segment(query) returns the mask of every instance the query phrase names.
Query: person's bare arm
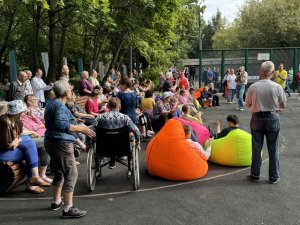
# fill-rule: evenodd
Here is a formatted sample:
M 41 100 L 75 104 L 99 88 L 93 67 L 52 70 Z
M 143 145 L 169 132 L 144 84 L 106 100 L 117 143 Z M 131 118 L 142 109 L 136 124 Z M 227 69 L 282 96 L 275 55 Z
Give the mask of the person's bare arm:
M 220 127 L 220 123 L 217 119 L 214 123 L 215 127 L 215 131 L 217 135 L 218 134 L 221 132 Z
M 286 105 L 286 102 L 282 102 L 280 103 L 279 104 L 279 109 L 280 111 L 284 109 Z

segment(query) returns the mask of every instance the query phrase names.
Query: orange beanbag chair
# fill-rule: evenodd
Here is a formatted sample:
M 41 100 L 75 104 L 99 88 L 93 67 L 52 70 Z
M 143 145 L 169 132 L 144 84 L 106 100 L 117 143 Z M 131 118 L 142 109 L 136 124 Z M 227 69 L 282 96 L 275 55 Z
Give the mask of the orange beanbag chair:
M 209 139 L 210 135 L 208 128 L 193 121 L 186 120 L 182 118 L 173 118 L 177 120 L 178 120 L 183 124 L 190 125 L 193 130 L 195 131 L 197 138 L 198 143 L 200 143 L 203 147 L 205 143 L 208 139 Z
M 159 132 L 151 141 L 148 145 L 146 152 L 146 164 L 148 172 L 153 175 L 166 179 L 171 180 L 192 180 L 200 178 L 206 175 L 208 169 L 208 165 L 206 160 L 204 156 L 195 148 L 190 146 L 188 142 L 185 138 L 183 127 L 180 121 L 174 119 L 170 119 Z

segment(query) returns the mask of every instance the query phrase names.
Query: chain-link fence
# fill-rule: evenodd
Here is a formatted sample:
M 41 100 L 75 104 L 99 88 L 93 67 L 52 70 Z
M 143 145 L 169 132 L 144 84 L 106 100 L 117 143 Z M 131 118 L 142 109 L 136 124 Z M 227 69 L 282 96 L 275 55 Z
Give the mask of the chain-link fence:
M 210 70 L 213 74 L 213 80 L 217 89 L 222 90 L 222 80 L 227 69 L 233 69 L 236 71 L 243 65 L 248 73 L 248 83 L 251 84 L 259 79 L 259 70 L 262 62 L 269 60 L 273 61 L 276 67 L 282 62 L 284 65 L 284 69 L 289 73 L 289 88 L 294 91 L 296 89 L 297 85 L 295 81 L 295 76 L 298 71 L 300 71 L 300 61 L 299 56 L 300 52 L 300 48 L 267 48 L 265 49 L 262 48 L 258 49 L 235 49 L 213 50 L 200 50 L 199 59 L 191 59 L 184 61 L 186 66 L 194 66 L 198 69 L 195 78 L 195 86 L 201 86 L 206 85 L 208 77 L 207 75 Z

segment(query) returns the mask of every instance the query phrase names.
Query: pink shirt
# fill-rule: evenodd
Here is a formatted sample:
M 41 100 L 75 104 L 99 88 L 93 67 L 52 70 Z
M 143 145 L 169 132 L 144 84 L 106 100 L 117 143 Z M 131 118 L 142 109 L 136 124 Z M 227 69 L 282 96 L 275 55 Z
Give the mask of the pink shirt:
M 29 130 L 32 131 L 36 132 L 39 136 L 44 136 L 45 134 L 46 129 L 45 127 L 41 127 L 41 125 L 43 125 L 42 121 L 36 117 L 32 117 L 29 115 L 24 114 L 21 119 L 23 123 L 23 127 L 24 127 Z
M 91 112 L 95 113 L 99 113 L 98 98 L 96 98 L 92 100 L 90 99 L 87 100 L 85 107 L 87 113 L 91 113 Z
M 190 102 L 187 96 L 185 95 L 182 96 L 181 94 L 178 98 L 179 103 L 182 104 L 186 104 L 190 103 Z

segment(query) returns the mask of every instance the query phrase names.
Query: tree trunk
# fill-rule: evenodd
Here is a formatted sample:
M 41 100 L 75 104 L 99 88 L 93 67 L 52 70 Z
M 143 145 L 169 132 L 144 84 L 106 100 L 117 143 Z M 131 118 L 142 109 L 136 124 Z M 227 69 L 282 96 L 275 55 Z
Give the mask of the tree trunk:
M 48 12 L 49 22 L 49 69 L 47 78 L 47 82 L 51 82 L 55 80 L 56 80 L 56 76 L 57 58 L 57 53 L 56 38 L 55 33 L 56 29 L 56 25 L 55 23 L 56 17 L 54 5 L 53 0 L 47 0 L 48 3 L 50 8 Z
M 41 11 L 41 5 L 38 1 L 37 5 L 37 9 L 35 13 L 34 7 L 34 3 L 33 6 L 33 23 L 34 37 L 32 53 L 33 53 L 33 58 L 31 68 L 34 74 L 34 71 L 39 68 L 38 52 L 38 48 L 39 30 L 40 27 L 39 23 Z
M 0 61 L 1 63 L 5 52 L 8 47 L 9 43 L 9 39 L 11 34 L 12 29 L 15 19 L 15 11 L 13 11 L 10 15 L 9 22 L 5 35 L 4 39 L 3 44 L 0 49 Z
M 119 55 L 125 40 L 125 36 L 126 36 L 125 34 L 122 38 L 121 42 L 120 43 L 116 52 L 114 53 L 112 61 L 111 60 L 110 67 L 112 67 L 116 63 L 119 57 Z M 107 78 L 109 75 L 109 70 L 108 70 L 102 81 L 102 83 L 105 83 Z
M 101 37 L 99 33 L 97 36 L 98 36 L 97 39 L 97 47 L 94 47 L 93 62 L 92 66 L 94 70 L 95 69 L 96 69 L 98 65 L 98 63 L 100 59 L 101 54 L 103 46 L 104 46 L 104 42 L 107 40 L 108 34 L 108 32 L 103 39 L 101 39 L 101 43 L 99 43 L 99 40 Z
M 67 30 L 67 26 L 63 25 L 62 26 L 61 41 L 59 52 L 58 65 L 62 65 L 63 64 L 63 60 L 65 47 L 66 34 Z M 59 67 L 58 69 L 60 69 Z

